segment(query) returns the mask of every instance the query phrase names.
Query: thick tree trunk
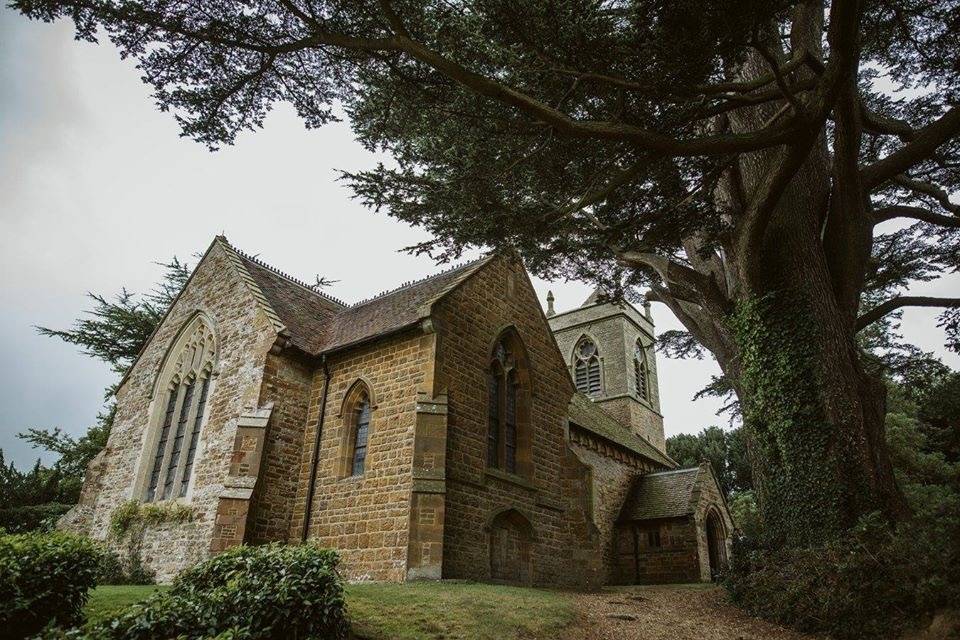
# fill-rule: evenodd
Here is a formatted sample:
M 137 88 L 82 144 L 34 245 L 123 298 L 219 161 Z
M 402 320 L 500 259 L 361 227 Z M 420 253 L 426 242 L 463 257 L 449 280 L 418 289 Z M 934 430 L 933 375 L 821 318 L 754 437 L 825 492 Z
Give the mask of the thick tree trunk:
M 742 279 L 730 335 L 737 356 L 734 366 L 728 366 L 740 396 L 763 517 L 770 544 L 808 545 L 838 536 L 864 514 L 877 509 L 893 520 L 906 513 L 903 501 L 894 479 L 884 436 L 885 386 L 863 370 L 855 337 L 856 308 L 845 304 L 831 274 L 831 266 L 821 235 L 830 206 L 830 170 L 826 143 L 821 140 L 815 145 L 778 204 L 760 246 L 752 246 L 749 255 L 734 256 Z M 771 170 L 771 151 L 748 158 L 740 170 L 741 188 L 748 193 L 762 178 L 762 172 Z M 860 246 L 843 247 L 846 263 L 865 260 Z
M 809 299 L 818 289 L 809 272 L 808 289 L 785 289 L 742 303 L 732 324 L 739 355 L 734 383 L 741 401 L 756 486 L 768 544 L 802 546 L 819 543 L 839 536 L 865 513 L 878 510 L 895 520 L 906 512 L 893 476 L 884 437 L 885 386 L 861 370 L 853 337 L 838 330 L 837 323 L 825 313 L 824 305 Z

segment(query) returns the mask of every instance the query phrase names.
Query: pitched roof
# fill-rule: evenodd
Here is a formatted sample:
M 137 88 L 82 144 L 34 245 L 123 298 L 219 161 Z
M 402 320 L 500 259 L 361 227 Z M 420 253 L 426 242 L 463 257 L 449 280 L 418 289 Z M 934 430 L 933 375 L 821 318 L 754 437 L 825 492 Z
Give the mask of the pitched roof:
M 343 302 L 322 293 L 304 283 L 289 276 L 264 263 L 255 257 L 248 255 L 228 245 L 258 288 L 266 302 L 281 322 L 287 335 L 293 345 L 308 353 L 313 353 L 318 339 L 322 335 L 332 318 L 347 306 Z
M 316 353 L 333 351 L 375 337 L 385 335 L 412 325 L 429 316 L 433 304 L 464 281 L 493 258 L 492 254 L 423 279 L 409 283 L 368 300 L 360 302 L 337 313 L 316 348 Z
M 577 391 L 572 397 L 568 409 L 568 416 L 571 422 L 592 433 L 666 467 L 672 468 L 677 466 L 676 462 L 660 451 L 650 443 L 632 432 L 588 397 Z
M 702 467 L 695 467 L 686 469 L 678 469 L 650 474 L 636 478 L 620 514 L 620 521 L 641 520 L 676 517 L 688 515 L 694 512 L 693 493 L 701 473 Z
M 348 305 L 300 281 L 233 247 L 223 237 L 218 238 L 234 256 L 248 275 L 269 309 L 274 313 L 292 344 L 308 354 L 315 355 L 333 351 L 409 327 L 429 316 L 432 304 L 461 283 L 493 258 L 493 254 L 452 268 L 421 280 L 407 283 L 398 288 L 352 305 Z

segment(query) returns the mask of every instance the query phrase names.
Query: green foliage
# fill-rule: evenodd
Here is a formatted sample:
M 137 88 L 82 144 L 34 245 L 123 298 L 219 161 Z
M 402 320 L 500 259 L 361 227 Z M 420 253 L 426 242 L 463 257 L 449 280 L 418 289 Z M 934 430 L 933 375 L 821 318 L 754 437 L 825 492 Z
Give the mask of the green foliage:
M 11 463 L 5 464 L 2 450 L 0 450 L 0 509 L 20 506 L 39 505 L 52 502 L 67 503 L 75 502 L 79 492 L 79 484 L 65 480 L 64 475 L 58 467 L 49 468 L 42 465 L 39 460 L 28 472 L 21 472 Z
M 913 511 L 913 517 L 892 527 L 876 514 L 865 515 L 854 529 L 834 542 L 805 549 L 761 549 L 757 543 L 762 537 L 745 530 L 745 537 L 737 541 L 727 585 L 733 598 L 751 613 L 808 631 L 827 633 L 836 638 L 893 637 L 943 608 L 960 608 L 960 479 L 960 463 L 951 459 L 952 442 L 924 420 L 925 414 L 948 420 L 955 419 L 953 399 L 941 396 L 956 381 L 953 373 L 922 388 L 891 384 L 886 429 L 887 443 L 898 481 Z M 730 501 L 735 520 L 744 520 L 746 493 Z
M 101 421 L 89 428 L 83 436 L 75 438 L 63 432 L 60 428 L 46 429 L 30 428 L 26 432 L 18 434 L 18 437 L 28 442 L 34 447 L 56 454 L 58 458 L 55 469 L 66 478 L 76 481 L 78 491 L 88 464 L 106 445 L 111 425 L 101 415 Z
M 136 357 L 153 332 L 169 306 L 186 282 L 190 273 L 189 266 L 175 257 L 170 262 L 162 265 L 165 271 L 160 283 L 150 292 L 143 296 L 139 296 L 125 289 L 111 299 L 99 294 L 87 294 L 94 304 L 84 317 L 77 320 L 72 329 L 58 330 L 43 327 L 36 327 L 41 335 L 58 338 L 80 347 L 84 353 L 111 365 L 118 374 L 123 374 Z
M 859 497 L 841 495 L 856 488 L 842 485 L 835 473 L 843 464 L 835 427 L 829 424 L 822 413 L 823 389 L 818 366 L 817 335 L 803 310 L 807 307 L 798 297 L 784 293 L 742 302 L 729 320 L 741 353 L 742 406 L 746 436 L 751 440 L 751 461 L 754 474 L 764 479 L 755 487 L 764 523 L 763 534 L 771 545 L 789 544 L 799 546 L 837 536 L 844 527 L 844 515 L 838 507 L 846 500 L 858 501 Z
M 838 639 L 873 637 L 883 638 L 892 637 L 942 608 L 960 605 L 960 527 L 960 502 L 955 497 L 941 493 L 929 502 L 937 505 L 933 512 L 925 510 L 892 530 L 877 514 L 867 515 L 849 536 L 826 545 L 804 549 L 752 550 L 741 545 L 734 549 L 733 565 L 726 580 L 732 599 L 752 614 L 793 626 L 801 630 L 828 634 Z
M 714 425 L 703 430 L 698 435 L 684 434 L 673 435 L 665 441 L 668 455 L 679 463 L 680 467 L 690 467 L 699 465 L 701 461 L 706 460 L 710 462 L 721 486 L 726 495 L 730 497 L 733 493 L 752 489 L 752 475 L 742 428 L 736 428 L 726 431 Z
M 272 544 L 256 547 L 240 546 L 227 551 L 180 574 L 169 590 L 159 592 L 110 619 L 91 625 L 86 630 L 47 637 L 69 637 L 86 640 L 152 640 L 156 638 L 263 640 L 285 638 L 320 638 L 334 640 L 345 638 L 348 630 L 342 582 L 337 571 L 338 557 L 336 552 L 309 544 L 297 546 Z
M 754 490 L 747 490 L 736 493 L 729 500 L 729 509 L 735 525 L 742 536 L 751 540 L 759 540 L 762 533 L 762 524 Z
M 151 585 L 155 583 L 155 572 L 143 565 L 139 553 L 129 553 L 121 555 L 111 551 L 105 551 L 102 556 L 97 575 L 97 584 L 106 585 Z
M 37 633 L 49 623 L 60 625 L 73 625 L 82 621 L 82 610 L 88 596 L 89 589 L 94 586 L 97 566 L 100 559 L 100 551 L 87 539 L 63 533 L 31 533 L 15 535 L 0 535 L 0 627 L 5 638 L 24 638 Z
M 190 506 L 175 502 L 149 503 L 145 504 L 135 500 L 129 500 L 118 505 L 111 514 L 110 525 L 111 534 L 118 539 L 124 538 L 127 534 L 141 529 L 147 525 L 156 525 L 166 523 L 186 522 L 192 520 L 194 514 Z
M 33 531 L 52 531 L 58 519 L 74 505 L 53 502 L 36 505 L 4 508 L 0 509 L 0 529 L 12 534 L 17 533 L 25 533 Z
M 80 486 L 74 477 L 65 477 L 61 468 L 57 466 L 51 468 L 43 465 L 38 461 L 28 472 L 21 472 L 11 463 L 5 464 L 2 450 L 0 450 L 0 528 L 12 533 L 22 533 L 35 530 L 50 530 L 58 517 L 66 512 L 78 498 Z

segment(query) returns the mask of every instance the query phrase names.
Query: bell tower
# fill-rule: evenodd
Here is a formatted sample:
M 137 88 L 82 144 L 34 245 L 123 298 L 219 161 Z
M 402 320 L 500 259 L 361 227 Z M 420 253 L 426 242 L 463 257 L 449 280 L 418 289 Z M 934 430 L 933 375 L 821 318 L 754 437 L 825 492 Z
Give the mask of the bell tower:
M 606 300 L 603 292 L 598 287 L 580 307 L 558 314 L 553 310 L 554 296 L 548 293 L 548 321 L 577 388 L 634 432 L 665 452 L 663 418 L 660 409 L 658 379 L 654 346 L 655 336 L 649 303 L 645 303 L 643 314 L 626 301 L 616 303 Z

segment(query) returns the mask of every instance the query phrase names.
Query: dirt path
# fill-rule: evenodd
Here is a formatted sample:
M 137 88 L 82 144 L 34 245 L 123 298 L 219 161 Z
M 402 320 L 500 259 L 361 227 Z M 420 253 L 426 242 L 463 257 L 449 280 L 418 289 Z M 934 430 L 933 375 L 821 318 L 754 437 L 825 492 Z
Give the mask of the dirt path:
M 610 588 L 595 594 L 576 595 L 580 617 L 576 625 L 563 636 L 564 640 L 810 640 L 814 637 L 799 633 L 748 616 L 728 602 L 722 589 L 708 585 L 673 585 L 665 586 Z

